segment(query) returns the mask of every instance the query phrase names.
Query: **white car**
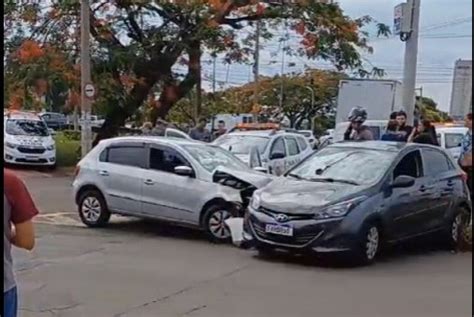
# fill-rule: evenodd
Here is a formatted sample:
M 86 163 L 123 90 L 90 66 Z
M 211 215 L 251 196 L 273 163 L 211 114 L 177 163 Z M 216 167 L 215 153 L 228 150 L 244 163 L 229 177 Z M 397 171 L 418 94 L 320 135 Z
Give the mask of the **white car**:
M 438 142 L 442 148 L 446 149 L 452 155 L 454 159 L 458 160 L 460 156 L 462 149 L 462 141 L 464 137 L 468 132 L 468 128 L 464 127 L 436 127 L 436 131 L 438 140 Z
M 298 130 L 296 133 L 303 135 L 308 141 L 311 147 L 315 149 L 315 145 L 319 145 L 319 143 L 314 134 L 312 130 Z
M 216 146 L 182 139 L 146 136 L 112 138 L 102 141 L 84 158 L 78 164 L 73 185 L 75 201 L 78 206 L 79 215 L 84 224 L 91 227 L 100 227 L 108 223 L 111 214 L 157 219 L 204 230 L 212 241 L 229 241 L 230 232 L 224 221 L 233 216 L 242 216 L 254 190 L 264 186 L 272 179 L 267 175 L 252 170 L 230 153 Z
M 55 142 L 48 127 L 41 117 L 33 113 L 23 112 L 8 112 L 4 114 L 4 162 L 8 164 L 23 165 L 34 165 L 47 166 L 53 168 L 56 166 L 56 151 Z
M 223 135 L 213 143 L 234 154 L 244 162 L 248 164 L 252 167 L 256 167 L 251 156 L 252 150 L 256 149 L 259 156 L 258 160 L 262 169 L 271 174 L 278 176 L 282 175 L 284 172 L 297 164 L 312 153 L 314 153 L 308 141 L 303 135 L 295 133 L 288 133 L 283 131 L 267 130 L 260 130 L 256 131 L 245 131 L 233 132 Z

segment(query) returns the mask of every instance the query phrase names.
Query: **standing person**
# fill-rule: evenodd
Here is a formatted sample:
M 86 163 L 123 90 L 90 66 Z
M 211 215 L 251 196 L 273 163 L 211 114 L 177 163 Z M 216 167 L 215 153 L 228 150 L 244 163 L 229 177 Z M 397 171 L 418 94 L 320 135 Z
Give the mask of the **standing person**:
M 150 122 L 145 122 L 142 127 L 141 130 L 142 135 L 151 135 L 153 127 L 152 128 L 152 123 Z
M 155 127 L 152 129 L 151 134 L 155 136 L 165 136 L 165 133 L 168 126 L 168 123 L 165 121 L 161 119 L 157 119 L 156 122 Z
M 437 145 L 437 140 L 433 138 L 432 131 L 433 131 L 433 127 L 430 121 L 425 119 L 422 122 L 418 129 L 413 129 L 413 130 L 408 139 L 408 142 L 423 144 Z
M 462 168 L 466 173 L 468 177 L 467 183 L 472 197 L 472 113 L 469 113 L 465 119 L 465 125 L 468 129 L 467 133 L 464 137 L 462 143 L 462 150 L 459 162 Z
M 35 243 L 34 227 L 31 219 L 39 213 L 24 183 L 11 171 L 4 168 L 4 207 L 3 211 L 4 217 L 4 282 L 3 286 L 4 292 L 4 296 L 3 317 L 16 317 L 18 308 L 17 289 L 13 269 L 13 261 L 11 251 L 12 245 L 27 250 L 32 250 Z
M 397 115 L 396 119 L 398 123 L 398 131 L 403 137 L 405 142 L 408 141 L 409 136 L 411 135 L 414 129 L 412 126 L 407 125 L 407 115 L 405 111 L 399 111 Z
M 211 140 L 211 136 L 210 132 L 206 129 L 207 121 L 205 118 L 200 118 L 198 122 L 198 125 L 190 131 L 189 135 L 192 139 L 205 142 L 210 142 Z
M 356 107 L 351 110 L 348 117 L 348 121 L 350 122 L 349 126 L 344 135 L 344 140 L 362 141 L 373 140 L 374 138 L 370 128 L 362 124 L 367 120 L 367 113 L 365 109 L 361 107 Z
M 398 111 L 394 111 L 396 112 L 392 112 L 390 115 L 390 120 L 395 120 L 397 119 Z
M 381 140 L 384 141 L 404 142 L 405 142 L 404 138 L 405 137 L 398 133 L 398 124 L 397 120 L 393 119 L 395 120 L 390 120 L 387 126 L 386 132 L 382 135 Z
M 225 126 L 225 121 L 219 119 L 217 129 L 214 133 L 214 139 L 216 139 L 221 136 L 227 133 L 226 124 Z

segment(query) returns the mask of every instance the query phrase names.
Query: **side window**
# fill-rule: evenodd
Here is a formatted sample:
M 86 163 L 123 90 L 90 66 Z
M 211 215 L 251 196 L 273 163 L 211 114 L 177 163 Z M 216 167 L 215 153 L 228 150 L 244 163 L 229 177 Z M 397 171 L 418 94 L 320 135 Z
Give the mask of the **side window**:
M 306 150 L 308 146 L 307 142 L 306 141 L 303 137 L 298 137 L 297 140 L 299 147 L 300 151 L 302 152 Z
M 286 142 L 288 147 L 288 155 L 290 156 L 294 156 L 299 154 L 299 151 L 297 142 L 295 138 L 293 137 L 285 137 Z
M 145 167 L 146 152 L 144 147 L 134 146 L 116 146 L 108 148 L 107 154 L 107 162 L 120 165 L 131 166 L 143 168 Z
M 423 152 L 423 157 L 425 169 L 425 174 L 428 176 L 435 176 L 439 174 L 444 173 L 452 169 L 452 166 L 449 161 L 445 154 L 437 150 L 425 149 Z
M 175 173 L 174 172 L 175 167 L 182 166 L 191 166 L 179 153 L 172 149 L 168 148 L 155 148 L 151 147 L 150 150 L 150 169 L 171 173 Z
M 406 176 L 410 176 L 415 178 L 419 178 L 423 176 L 422 161 L 420 151 L 414 151 L 409 153 L 399 162 L 394 171 L 393 179 L 394 179 L 401 175 Z
M 280 137 L 276 139 L 273 144 L 270 152 L 270 156 L 272 156 L 276 154 L 281 154 L 285 156 L 286 156 L 286 149 L 284 139 L 281 137 Z

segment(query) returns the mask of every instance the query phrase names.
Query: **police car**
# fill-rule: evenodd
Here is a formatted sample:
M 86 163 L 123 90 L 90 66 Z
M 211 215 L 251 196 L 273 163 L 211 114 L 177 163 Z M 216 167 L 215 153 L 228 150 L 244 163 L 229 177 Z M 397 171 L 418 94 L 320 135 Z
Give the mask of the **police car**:
M 214 144 L 219 146 L 229 151 L 253 168 L 272 174 L 279 176 L 311 154 L 313 151 L 308 141 L 303 135 L 296 133 L 290 133 L 280 129 L 279 125 L 271 124 L 241 124 L 231 131 L 215 140 Z
M 9 164 L 28 165 L 39 165 L 52 167 L 56 167 L 56 151 L 55 142 L 44 120 L 38 115 L 34 113 L 14 111 L 4 111 L 4 162 Z

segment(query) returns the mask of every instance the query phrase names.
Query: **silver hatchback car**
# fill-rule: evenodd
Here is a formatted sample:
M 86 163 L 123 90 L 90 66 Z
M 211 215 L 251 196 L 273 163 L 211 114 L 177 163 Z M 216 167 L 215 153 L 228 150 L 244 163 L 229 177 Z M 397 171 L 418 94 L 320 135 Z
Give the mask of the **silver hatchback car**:
M 224 221 L 233 216 L 242 216 L 245 209 L 254 190 L 263 186 L 270 182 L 269 176 L 252 170 L 233 155 L 217 146 L 181 139 L 154 137 L 122 137 L 102 141 L 78 164 L 75 179 L 73 183 L 74 196 L 82 222 L 91 227 L 100 227 L 107 224 L 112 214 L 157 219 L 204 230 L 212 241 L 227 241 L 230 237 L 230 232 Z

